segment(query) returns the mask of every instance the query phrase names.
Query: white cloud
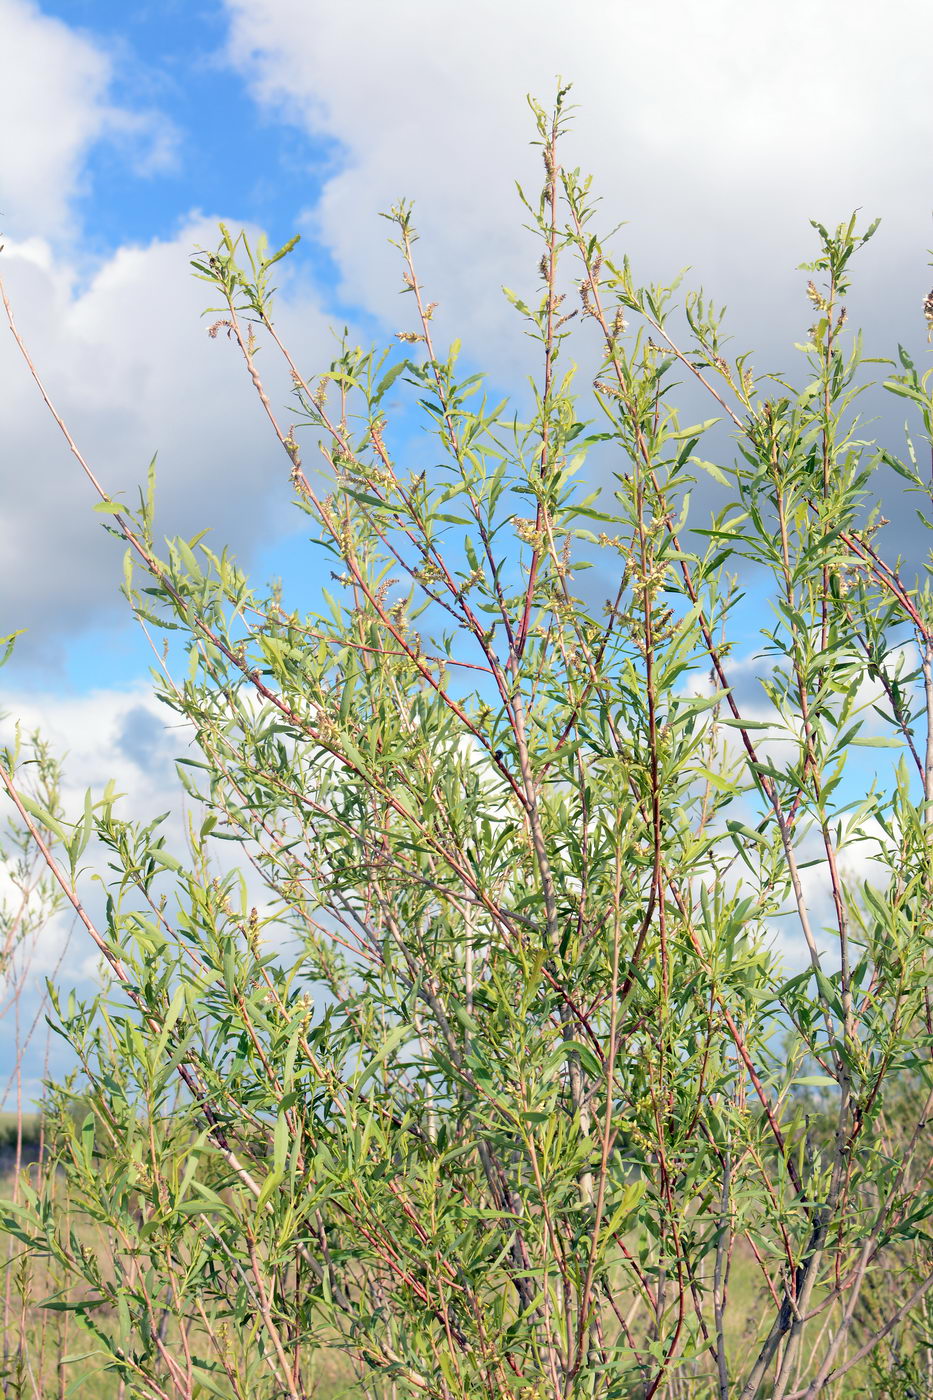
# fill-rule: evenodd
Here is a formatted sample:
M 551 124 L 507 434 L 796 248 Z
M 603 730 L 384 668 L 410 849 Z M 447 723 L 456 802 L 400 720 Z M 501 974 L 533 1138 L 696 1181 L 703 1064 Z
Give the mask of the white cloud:
M 191 275 L 187 259 L 195 246 L 216 243 L 216 222 L 194 215 L 180 220 L 177 236 L 118 249 L 94 267 L 80 245 L 76 205 L 89 155 L 102 140 L 115 143 L 138 174 L 161 169 L 172 160 L 174 128 L 158 114 L 118 107 L 110 98 L 112 61 L 98 44 L 25 0 L 0 0 L 0 73 L 4 102 L 4 137 L 0 144 L 0 205 L 6 245 L 0 267 L 24 337 L 53 398 L 107 490 L 133 501 L 152 455 L 159 451 L 159 522 L 168 534 L 215 527 L 214 540 L 249 552 L 288 493 L 276 493 L 275 444 L 232 347 L 208 341 L 200 314 L 209 294 Z M 60 641 L 119 608 L 120 550 L 103 537 L 92 494 L 51 420 L 6 330 L 0 337 L 0 374 L 5 390 L 0 406 L 0 633 L 27 628 L 19 653 L 55 665 Z M 325 328 L 316 306 L 297 294 L 293 305 L 302 319 L 298 347 L 324 345 Z M 272 376 L 273 395 L 286 399 L 287 382 Z
M 167 795 L 178 790 L 171 754 L 183 755 L 189 736 L 177 732 L 178 718 L 153 697 L 150 687 L 144 683 L 122 690 L 97 690 L 82 696 L 63 697 L 53 691 L 11 694 L 0 690 L 0 743 L 10 744 L 17 724 L 24 737 L 37 730 L 63 766 L 62 802 L 71 818 L 82 812 L 87 787 L 99 798 L 108 779 L 113 779 L 117 791 L 127 795 L 126 815 L 140 818 L 164 809 Z
M 157 512 L 164 533 L 192 533 L 211 526 L 213 543 L 248 552 L 288 501 L 288 464 L 276 444 L 235 348 L 222 338 L 210 340 L 201 313 L 211 293 L 192 277 L 187 261 L 193 248 L 216 243 L 216 222 L 199 218 L 186 222 L 175 238 L 119 249 L 84 287 L 72 266 L 39 239 L 8 245 L 2 256 L 4 276 L 22 334 L 58 408 L 106 489 L 134 505 L 150 459 L 157 452 Z M 45 409 L 10 335 L 0 337 L 0 372 L 7 391 L 0 405 L 0 440 L 3 444 L 4 504 L 0 524 L 0 633 L 28 627 L 21 647 L 35 651 L 120 604 L 121 548 L 103 537 L 90 488 Z M 297 352 L 317 364 L 331 352 L 327 324 L 315 302 L 296 291 L 289 306 Z M 264 361 L 274 404 L 285 403 L 290 393 L 286 376 Z
M 865 255 L 873 290 L 862 305 L 868 318 L 921 334 L 933 151 L 933 110 L 927 98 L 933 11 L 919 0 L 885 13 L 863 0 L 789 1 L 776 9 L 729 0 L 670 0 L 652 7 L 597 0 L 569 6 L 559 0 L 475 0 L 467 13 L 434 0 L 361 0 L 341 7 L 315 0 L 226 0 L 231 19 L 230 53 L 258 98 L 293 123 L 337 137 L 345 152 L 344 168 L 327 186 L 316 218 L 343 271 L 345 290 L 392 321 L 400 316 L 394 265 L 375 213 L 402 194 L 415 197 L 424 238 L 419 253 L 431 296 L 449 305 L 486 355 L 491 331 L 515 326 L 495 292 L 500 281 L 531 283 L 537 255 L 522 232 L 512 181 L 518 175 L 535 194 L 542 174 L 538 155 L 526 149 L 531 130 L 522 95 L 529 91 L 548 104 L 558 71 L 575 82 L 574 97 L 581 105 L 565 158 L 595 171 L 605 226 L 628 219 L 619 242 L 635 254 L 636 272 L 665 277 L 690 260 L 717 299 L 739 298 L 742 338 L 760 349 L 767 325 L 804 327 L 809 313 L 801 296 L 787 312 L 787 288 L 803 289 L 792 267 L 815 248 L 807 218 L 837 221 L 858 205 L 888 218 L 880 250 Z
M 44 13 L 30 0 L 0 0 L 0 89 L 3 95 L 4 137 L 0 147 L 0 208 L 3 228 L 12 236 L 59 236 L 73 232 L 73 202 L 81 187 L 84 163 L 91 148 L 103 138 L 118 141 L 140 172 L 162 168 L 173 158 L 174 134 L 171 124 L 155 112 L 129 112 L 110 101 L 111 61 L 91 39 Z

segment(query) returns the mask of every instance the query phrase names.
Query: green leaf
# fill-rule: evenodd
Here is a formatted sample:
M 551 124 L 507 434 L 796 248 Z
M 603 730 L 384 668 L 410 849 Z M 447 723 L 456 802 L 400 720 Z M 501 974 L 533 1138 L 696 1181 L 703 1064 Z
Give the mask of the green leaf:
M 293 236 L 271 256 L 263 260 L 263 266 L 267 268 L 278 262 L 291 252 L 297 245 L 300 241 L 301 235 L 297 234 Z
M 401 360 L 391 367 L 380 380 L 374 392 L 372 401 L 374 405 L 378 404 L 403 372 L 408 368 L 408 360 Z
M 43 807 L 26 793 L 18 792 L 19 799 L 25 809 L 41 826 L 46 828 L 50 831 L 66 846 L 69 838 L 62 824 Z
M 727 476 L 720 467 L 709 461 L 695 456 L 690 456 L 687 461 L 692 465 L 699 467 L 720 484 L 726 486 L 729 484 Z
M 402 1042 L 411 1037 L 412 1032 L 409 1025 L 402 1023 L 392 1028 L 385 1036 L 377 1052 L 372 1056 L 359 1078 L 355 1079 L 354 1088 L 359 1093 L 367 1082 L 387 1060 L 393 1052 Z

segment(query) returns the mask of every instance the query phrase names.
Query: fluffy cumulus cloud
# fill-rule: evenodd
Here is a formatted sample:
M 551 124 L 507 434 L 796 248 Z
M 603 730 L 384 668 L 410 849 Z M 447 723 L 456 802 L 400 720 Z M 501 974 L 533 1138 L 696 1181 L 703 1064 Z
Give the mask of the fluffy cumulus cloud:
M 176 789 L 173 759 L 184 755 L 190 743 L 190 734 L 180 731 L 178 717 L 153 697 L 147 686 L 93 691 L 83 696 L 62 697 L 53 691 L 10 694 L 0 689 L 0 744 L 13 744 L 17 727 L 24 738 L 37 730 L 63 763 L 62 803 L 71 818 L 83 811 L 85 790 L 89 788 L 99 798 L 108 779 L 113 781 L 116 791 L 123 794 L 124 816 L 139 818 L 163 809 L 167 793 Z
M 571 6 L 556 0 L 475 0 L 467 12 L 430 0 L 366 1 L 340 6 L 313 0 L 226 0 L 231 17 L 230 53 L 259 99 L 288 120 L 337 137 L 346 153 L 343 169 L 329 183 L 314 218 L 337 258 L 348 292 L 393 319 L 400 315 L 390 258 L 373 215 L 403 193 L 418 200 L 422 260 L 432 296 L 446 302 L 485 348 L 509 323 L 496 290 L 499 282 L 530 284 L 536 259 L 523 231 L 512 178 L 537 191 L 541 164 L 525 147 L 531 131 L 524 93 L 549 103 L 558 71 L 572 81 L 580 109 L 565 153 L 596 173 L 604 225 L 627 221 L 619 240 L 643 275 L 666 277 L 689 261 L 716 300 L 734 299 L 739 343 L 771 351 L 799 334 L 809 318 L 794 266 L 814 250 L 808 217 L 834 223 L 862 205 L 865 217 L 886 216 L 883 231 L 863 260 L 867 288 L 857 307 L 892 349 L 894 334 L 921 338 L 933 139 L 933 109 L 928 100 L 928 58 L 933 42 L 933 12 L 923 0 L 908 0 L 887 17 L 867 0 L 790 1 L 774 8 L 733 0 L 671 0 L 652 6 L 593 0 Z
M 0 80 L 3 88 L 6 136 L 0 144 L 0 208 L 5 236 L 0 268 L 21 332 L 59 410 L 107 491 L 133 502 L 152 455 L 158 453 L 159 524 L 165 533 L 192 533 L 211 526 L 213 541 L 247 554 L 281 518 L 287 498 L 287 470 L 279 470 L 274 441 L 232 345 L 209 340 L 201 313 L 210 293 L 191 277 L 188 261 L 194 248 L 216 244 L 216 219 L 179 213 L 176 235 L 119 248 L 92 264 L 82 246 L 77 199 L 91 152 L 101 141 L 118 141 L 125 166 L 139 174 L 165 158 L 167 122 L 157 114 L 118 107 L 112 100 L 112 61 L 96 40 L 45 14 L 29 0 L 0 0 Z M 0 634 L 25 628 L 17 655 L 57 667 L 64 641 L 119 614 L 120 550 L 102 537 L 100 516 L 92 514 L 93 495 L 44 407 L 10 335 L 0 335 L 0 494 Z M 332 341 L 316 300 L 293 288 L 289 301 L 297 352 L 316 366 L 330 356 Z M 290 384 L 267 366 L 273 399 L 284 403 Z
M 80 188 L 84 160 L 94 144 L 105 138 L 127 145 L 138 168 L 157 168 L 171 159 L 173 141 L 170 124 L 153 112 L 131 112 L 114 104 L 109 97 L 111 70 L 109 58 L 93 42 L 56 19 L 43 14 L 33 0 L 0 0 L 0 87 L 3 93 L 4 137 L 0 151 L 0 208 L 4 230 L 13 235 L 60 235 L 73 231 L 73 201 Z
M 186 223 L 175 238 L 117 250 L 85 285 L 77 280 L 73 267 L 40 239 L 8 244 L 2 256 L 4 279 L 26 341 L 58 408 L 106 490 L 134 504 L 150 458 L 157 452 L 157 516 L 165 532 L 189 534 L 210 526 L 214 542 L 248 552 L 287 501 L 287 471 L 233 346 L 221 337 L 211 341 L 201 313 L 210 293 L 189 274 L 190 250 L 216 242 L 216 222 L 200 218 Z M 22 649 L 47 652 L 57 641 L 118 604 L 121 548 L 101 537 L 101 517 L 92 513 L 93 494 L 43 405 L 10 335 L 0 338 L 0 373 L 7 390 L 0 404 L 0 438 L 3 444 L 4 505 L 0 521 L 0 632 L 25 628 Z M 299 297 L 292 303 L 300 349 L 315 347 L 314 360 L 325 354 L 326 323 L 316 305 Z M 270 374 L 274 400 L 284 402 L 289 391 L 283 375 Z
M 411 299 L 401 298 L 398 259 L 376 214 L 403 195 L 416 202 L 419 269 L 430 299 L 440 302 L 437 338 L 462 337 L 468 357 L 508 387 L 536 369 L 535 347 L 499 287 L 533 292 L 540 249 L 526 231 L 514 181 L 536 199 L 544 175 L 524 94 L 550 104 L 558 74 L 571 81 L 578 109 L 564 148 L 565 163 L 594 173 L 601 229 L 623 224 L 611 246 L 630 255 L 638 280 L 667 282 L 689 263 L 686 286 L 702 286 L 717 306 L 727 303 L 732 352 L 748 351 L 757 371 L 782 372 L 802 384 L 810 375 L 794 345 L 804 339 L 813 315 L 799 266 L 818 251 L 811 217 L 832 227 L 858 208 L 861 226 L 882 215 L 882 227 L 855 261 L 849 325 L 865 327 L 867 354 L 894 358 L 901 342 L 922 360 L 928 353 L 921 304 L 930 286 L 930 191 L 933 174 L 933 108 L 928 99 L 928 56 L 933 48 L 933 9 L 922 0 L 907 0 L 890 14 L 863 0 L 792 1 L 769 7 L 733 0 L 667 0 L 655 5 L 589 0 L 571 6 L 559 0 L 476 0 L 467 11 L 428 0 L 327 5 L 321 0 L 225 0 L 230 16 L 229 53 L 259 103 L 276 117 L 338 140 L 344 159 L 305 221 L 329 247 L 346 297 L 376 312 L 391 331 L 411 326 Z M 883 471 L 878 479 L 884 514 L 893 521 L 882 546 L 918 565 L 929 544 L 898 479 Z M 860 401 L 876 435 L 896 453 L 904 450 L 904 402 L 878 391 Z M 593 361 L 592 326 L 581 325 L 570 353 L 585 368 Z M 704 479 L 693 496 L 694 519 L 705 518 L 715 489 Z M 692 420 L 710 415 L 687 394 L 684 410 Z M 732 446 L 722 437 L 715 450 L 732 457 Z

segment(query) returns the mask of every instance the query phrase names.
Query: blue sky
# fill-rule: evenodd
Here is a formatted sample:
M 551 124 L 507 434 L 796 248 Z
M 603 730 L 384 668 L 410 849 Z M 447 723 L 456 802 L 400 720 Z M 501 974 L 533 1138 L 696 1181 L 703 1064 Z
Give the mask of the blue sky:
M 157 112 L 173 127 L 174 156 L 163 169 L 134 177 L 119 140 L 95 144 L 84 163 L 82 192 L 75 206 L 92 255 L 103 256 L 127 242 L 171 236 L 182 216 L 194 209 L 219 209 L 267 228 L 271 240 L 281 243 L 291 235 L 300 204 L 315 202 L 324 178 L 340 163 L 340 143 L 267 115 L 251 98 L 225 55 L 230 19 L 221 3 L 183 3 L 179 0 L 131 5 L 94 0 L 51 0 L 41 10 L 87 36 L 113 58 L 111 95 L 119 107 Z
M 212 543 L 230 543 L 258 579 L 281 573 L 307 596 L 316 580 L 274 444 L 229 346 L 206 339 L 202 291 L 187 270 L 192 248 L 214 238 L 217 218 L 265 229 L 275 244 L 300 230 L 302 245 L 281 284 L 281 323 L 302 365 L 319 372 L 334 354 L 333 327 L 349 323 L 358 339 L 391 342 L 408 315 L 381 211 L 403 195 L 416 200 L 421 276 L 438 310 L 438 339 L 463 337 L 465 364 L 486 368 L 498 386 L 522 385 L 529 345 L 499 288 L 532 288 L 539 251 L 524 231 L 513 180 L 534 190 L 541 175 L 524 94 L 550 99 L 558 71 L 573 81 L 579 109 L 566 158 L 594 171 L 608 228 L 624 220 L 619 239 L 640 278 L 668 278 L 682 266 L 730 313 L 736 348 L 752 348 L 756 365 L 791 367 L 810 313 L 797 265 L 814 251 L 810 216 L 833 224 L 857 206 L 885 221 L 859 262 L 851 309 L 877 353 L 893 355 L 898 338 L 927 354 L 920 304 L 930 285 L 933 107 L 928 94 L 933 12 L 926 0 L 910 0 L 885 12 L 866 0 L 786 0 L 779 8 L 732 0 L 578 0 L 473 0 L 468 13 L 454 0 L 222 0 L 125 4 L 110 0 L 0 0 L 0 88 L 6 108 L 0 154 L 0 208 L 7 246 L 0 264 L 20 325 L 52 394 L 108 489 L 131 500 L 155 451 L 165 533 L 213 528 Z M 7 335 L 0 343 L 0 632 L 29 628 L 14 661 L 0 676 L 0 712 L 23 714 L 71 754 L 70 793 L 114 771 L 142 814 L 171 801 L 170 774 L 160 755 L 147 772 L 136 737 L 146 730 L 148 647 L 126 619 L 118 594 L 121 550 L 103 537 L 88 490 L 47 417 Z M 899 445 L 900 409 L 879 425 Z M 904 516 L 897 547 L 920 548 Z M 287 379 L 271 377 L 275 402 L 287 401 Z

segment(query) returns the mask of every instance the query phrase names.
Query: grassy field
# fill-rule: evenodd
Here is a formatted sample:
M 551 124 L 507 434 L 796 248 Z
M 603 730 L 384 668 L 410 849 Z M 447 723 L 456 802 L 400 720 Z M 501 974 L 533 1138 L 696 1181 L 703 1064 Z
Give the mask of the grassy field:
M 3 1292 L 3 1342 L 0 1366 L 0 1391 L 6 1400 L 63 1400 L 69 1395 L 85 1396 L 90 1400 L 124 1400 L 129 1394 L 114 1373 L 100 1370 L 103 1354 L 95 1349 L 95 1343 L 71 1313 L 43 1305 L 58 1300 L 61 1281 L 53 1264 L 26 1258 L 19 1243 L 9 1236 L 0 1242 L 4 1267 Z M 752 1253 L 746 1246 L 735 1251 L 730 1281 L 733 1304 L 727 1312 L 727 1344 L 738 1377 L 760 1344 L 760 1321 L 773 1311 Z M 362 1385 L 351 1361 L 339 1353 L 321 1350 L 312 1357 L 310 1393 L 318 1400 L 359 1397 L 373 1390 Z M 900 1399 L 902 1391 L 880 1391 L 872 1386 L 867 1364 L 850 1371 L 841 1387 L 825 1392 L 839 1400 L 861 1397 L 877 1400 Z M 15 1179 L 9 1165 L 16 1138 L 15 1114 L 0 1116 L 0 1148 L 5 1154 L 5 1166 L 0 1181 L 0 1196 L 8 1200 L 14 1195 Z M 34 1117 L 23 1122 L 24 1161 L 33 1163 L 27 1174 L 35 1180 L 40 1123 Z M 76 1222 L 76 1238 L 106 1261 L 108 1243 L 89 1221 Z M 664 1393 L 666 1400 L 693 1400 L 689 1366 L 679 1382 Z M 697 1395 L 709 1393 L 699 1377 L 709 1374 L 709 1357 L 705 1355 L 696 1360 Z M 221 1391 L 195 1388 L 195 1396 L 219 1395 Z M 384 1400 L 396 1400 L 391 1384 L 383 1387 Z M 105 1305 L 98 1314 L 105 1325 L 110 1311 Z M 635 1332 L 646 1319 L 635 1317 Z M 637 1239 L 627 1243 L 637 1250 Z
M 0 1347 L 0 1395 L 6 1400 L 62 1400 L 73 1395 L 91 1400 L 127 1400 L 131 1393 L 114 1373 L 100 1369 L 105 1356 L 72 1313 L 54 1307 L 61 1297 L 61 1279 L 53 1263 L 26 1257 L 22 1244 L 0 1229 L 2 1340 Z M 310 1393 L 318 1400 L 363 1396 L 352 1364 L 338 1353 L 321 1350 L 312 1358 Z M 17 1136 L 16 1114 L 0 1114 L 0 1200 L 10 1200 L 16 1197 L 16 1177 L 13 1169 Z M 40 1140 L 40 1118 L 32 1114 L 23 1120 L 22 1155 L 28 1178 L 36 1182 Z M 77 1240 L 103 1260 L 106 1269 L 108 1242 L 90 1221 L 81 1220 L 74 1223 Z M 105 1304 L 97 1312 L 105 1328 L 112 1310 Z M 221 1392 L 196 1387 L 193 1396 L 205 1398 Z M 55 1185 L 60 1194 L 64 1179 L 60 1176 Z M 60 1199 L 58 1208 L 67 1209 L 67 1201 Z

